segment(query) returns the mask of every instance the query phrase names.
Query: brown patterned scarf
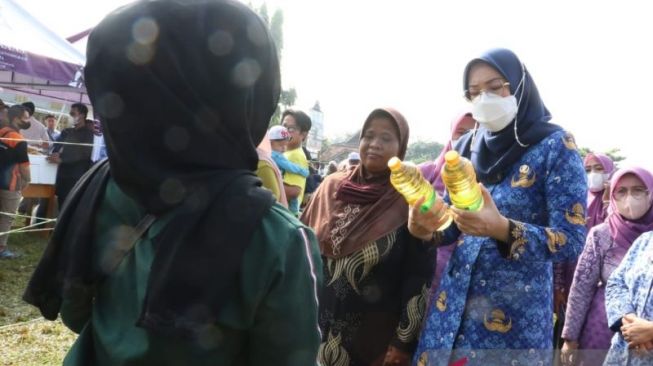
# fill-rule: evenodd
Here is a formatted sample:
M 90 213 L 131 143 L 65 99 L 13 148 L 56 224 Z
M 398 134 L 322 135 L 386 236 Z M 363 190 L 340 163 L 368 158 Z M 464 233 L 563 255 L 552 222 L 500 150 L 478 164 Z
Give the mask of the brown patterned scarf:
M 395 231 L 407 222 L 408 208 L 404 198 L 390 185 L 389 174 L 366 180 L 362 163 L 350 172 L 340 172 L 329 175 L 319 187 L 301 217 L 301 221 L 314 229 L 318 238 L 322 255 L 332 258 L 339 258 L 354 253 L 370 243 Z M 403 116 L 393 109 L 385 108 L 373 111 L 366 120 L 361 133 L 362 137 L 370 121 L 381 113 L 390 115 L 395 123 L 399 132 L 400 150 L 398 156 L 403 159 L 406 151 L 409 135 L 409 127 Z

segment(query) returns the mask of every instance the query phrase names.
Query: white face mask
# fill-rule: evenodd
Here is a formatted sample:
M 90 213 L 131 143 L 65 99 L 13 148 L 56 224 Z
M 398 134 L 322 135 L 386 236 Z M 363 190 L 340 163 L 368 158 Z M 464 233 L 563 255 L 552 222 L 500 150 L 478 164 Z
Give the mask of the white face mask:
M 602 191 L 605 187 L 604 188 L 604 184 L 607 179 L 607 174 L 602 173 L 590 172 L 587 177 L 588 179 L 588 187 L 591 192 L 598 192 Z
M 491 93 L 483 92 L 472 101 L 472 116 L 480 125 L 493 132 L 497 132 L 503 130 L 516 116 L 518 109 L 516 97 L 512 95 L 504 97 Z
M 617 211 L 625 218 L 631 220 L 636 220 L 640 218 L 649 210 L 650 206 L 650 201 L 649 197 L 640 200 L 634 199 L 631 195 L 627 195 L 622 201 L 616 201 Z

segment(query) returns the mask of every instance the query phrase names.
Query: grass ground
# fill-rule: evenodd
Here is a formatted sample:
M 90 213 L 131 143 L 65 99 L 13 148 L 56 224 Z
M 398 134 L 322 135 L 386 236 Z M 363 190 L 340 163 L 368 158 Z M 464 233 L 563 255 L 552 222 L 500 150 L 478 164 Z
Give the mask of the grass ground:
M 18 259 L 8 260 L 0 260 L 0 366 L 61 365 L 64 356 L 74 340 L 76 336 L 59 322 L 52 322 L 42 319 L 38 310 L 22 301 L 22 293 L 46 245 L 45 239 L 33 234 L 14 234 L 9 237 L 9 248 L 20 255 Z

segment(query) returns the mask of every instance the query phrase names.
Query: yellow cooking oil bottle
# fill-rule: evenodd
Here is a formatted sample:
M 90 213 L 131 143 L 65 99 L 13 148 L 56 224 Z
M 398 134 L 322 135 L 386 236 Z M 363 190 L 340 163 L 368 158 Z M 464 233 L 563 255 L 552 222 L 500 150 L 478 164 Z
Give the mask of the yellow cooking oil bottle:
M 448 192 L 452 204 L 457 208 L 470 211 L 479 211 L 483 206 L 484 202 L 480 186 L 477 181 L 475 172 L 472 164 L 469 160 L 461 156 L 456 150 L 451 150 L 445 154 L 445 163 L 441 171 L 442 180 Z
M 393 157 L 388 162 L 388 166 L 391 172 L 390 179 L 391 183 L 398 192 L 403 195 L 409 205 L 414 205 L 421 197 L 426 198 L 420 207 L 420 212 L 428 212 L 434 205 L 438 198 L 437 194 L 430 183 L 423 177 L 418 167 L 412 164 L 403 162 L 397 157 Z M 445 220 L 438 230 L 443 230 L 451 224 L 453 218 L 447 211 Z

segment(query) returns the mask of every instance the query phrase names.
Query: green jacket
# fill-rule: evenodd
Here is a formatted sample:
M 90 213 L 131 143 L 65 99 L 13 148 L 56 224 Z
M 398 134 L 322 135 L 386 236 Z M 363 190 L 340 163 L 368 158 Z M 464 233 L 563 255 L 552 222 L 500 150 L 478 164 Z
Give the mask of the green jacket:
M 275 205 L 268 212 L 244 253 L 238 293 L 223 309 L 216 325 L 221 329 L 221 334 L 194 341 L 184 340 L 151 333 L 134 325 L 140 313 L 146 290 L 150 267 L 154 258 L 154 250 L 151 239 L 161 230 L 174 212 L 157 220 L 116 269 L 99 287 L 93 302 L 68 300 L 63 303 L 61 313 L 62 320 L 70 329 L 81 333 L 64 360 L 64 365 L 263 365 L 298 366 L 315 365 L 320 336 L 317 319 L 317 292 L 322 280 L 322 265 L 316 238 L 312 232 L 281 206 Z M 110 180 L 96 220 L 96 239 L 93 244 L 98 254 L 120 235 L 121 225 L 135 226 L 144 213 L 142 209 L 119 189 L 115 182 Z M 99 258 L 94 265 L 99 267 Z

